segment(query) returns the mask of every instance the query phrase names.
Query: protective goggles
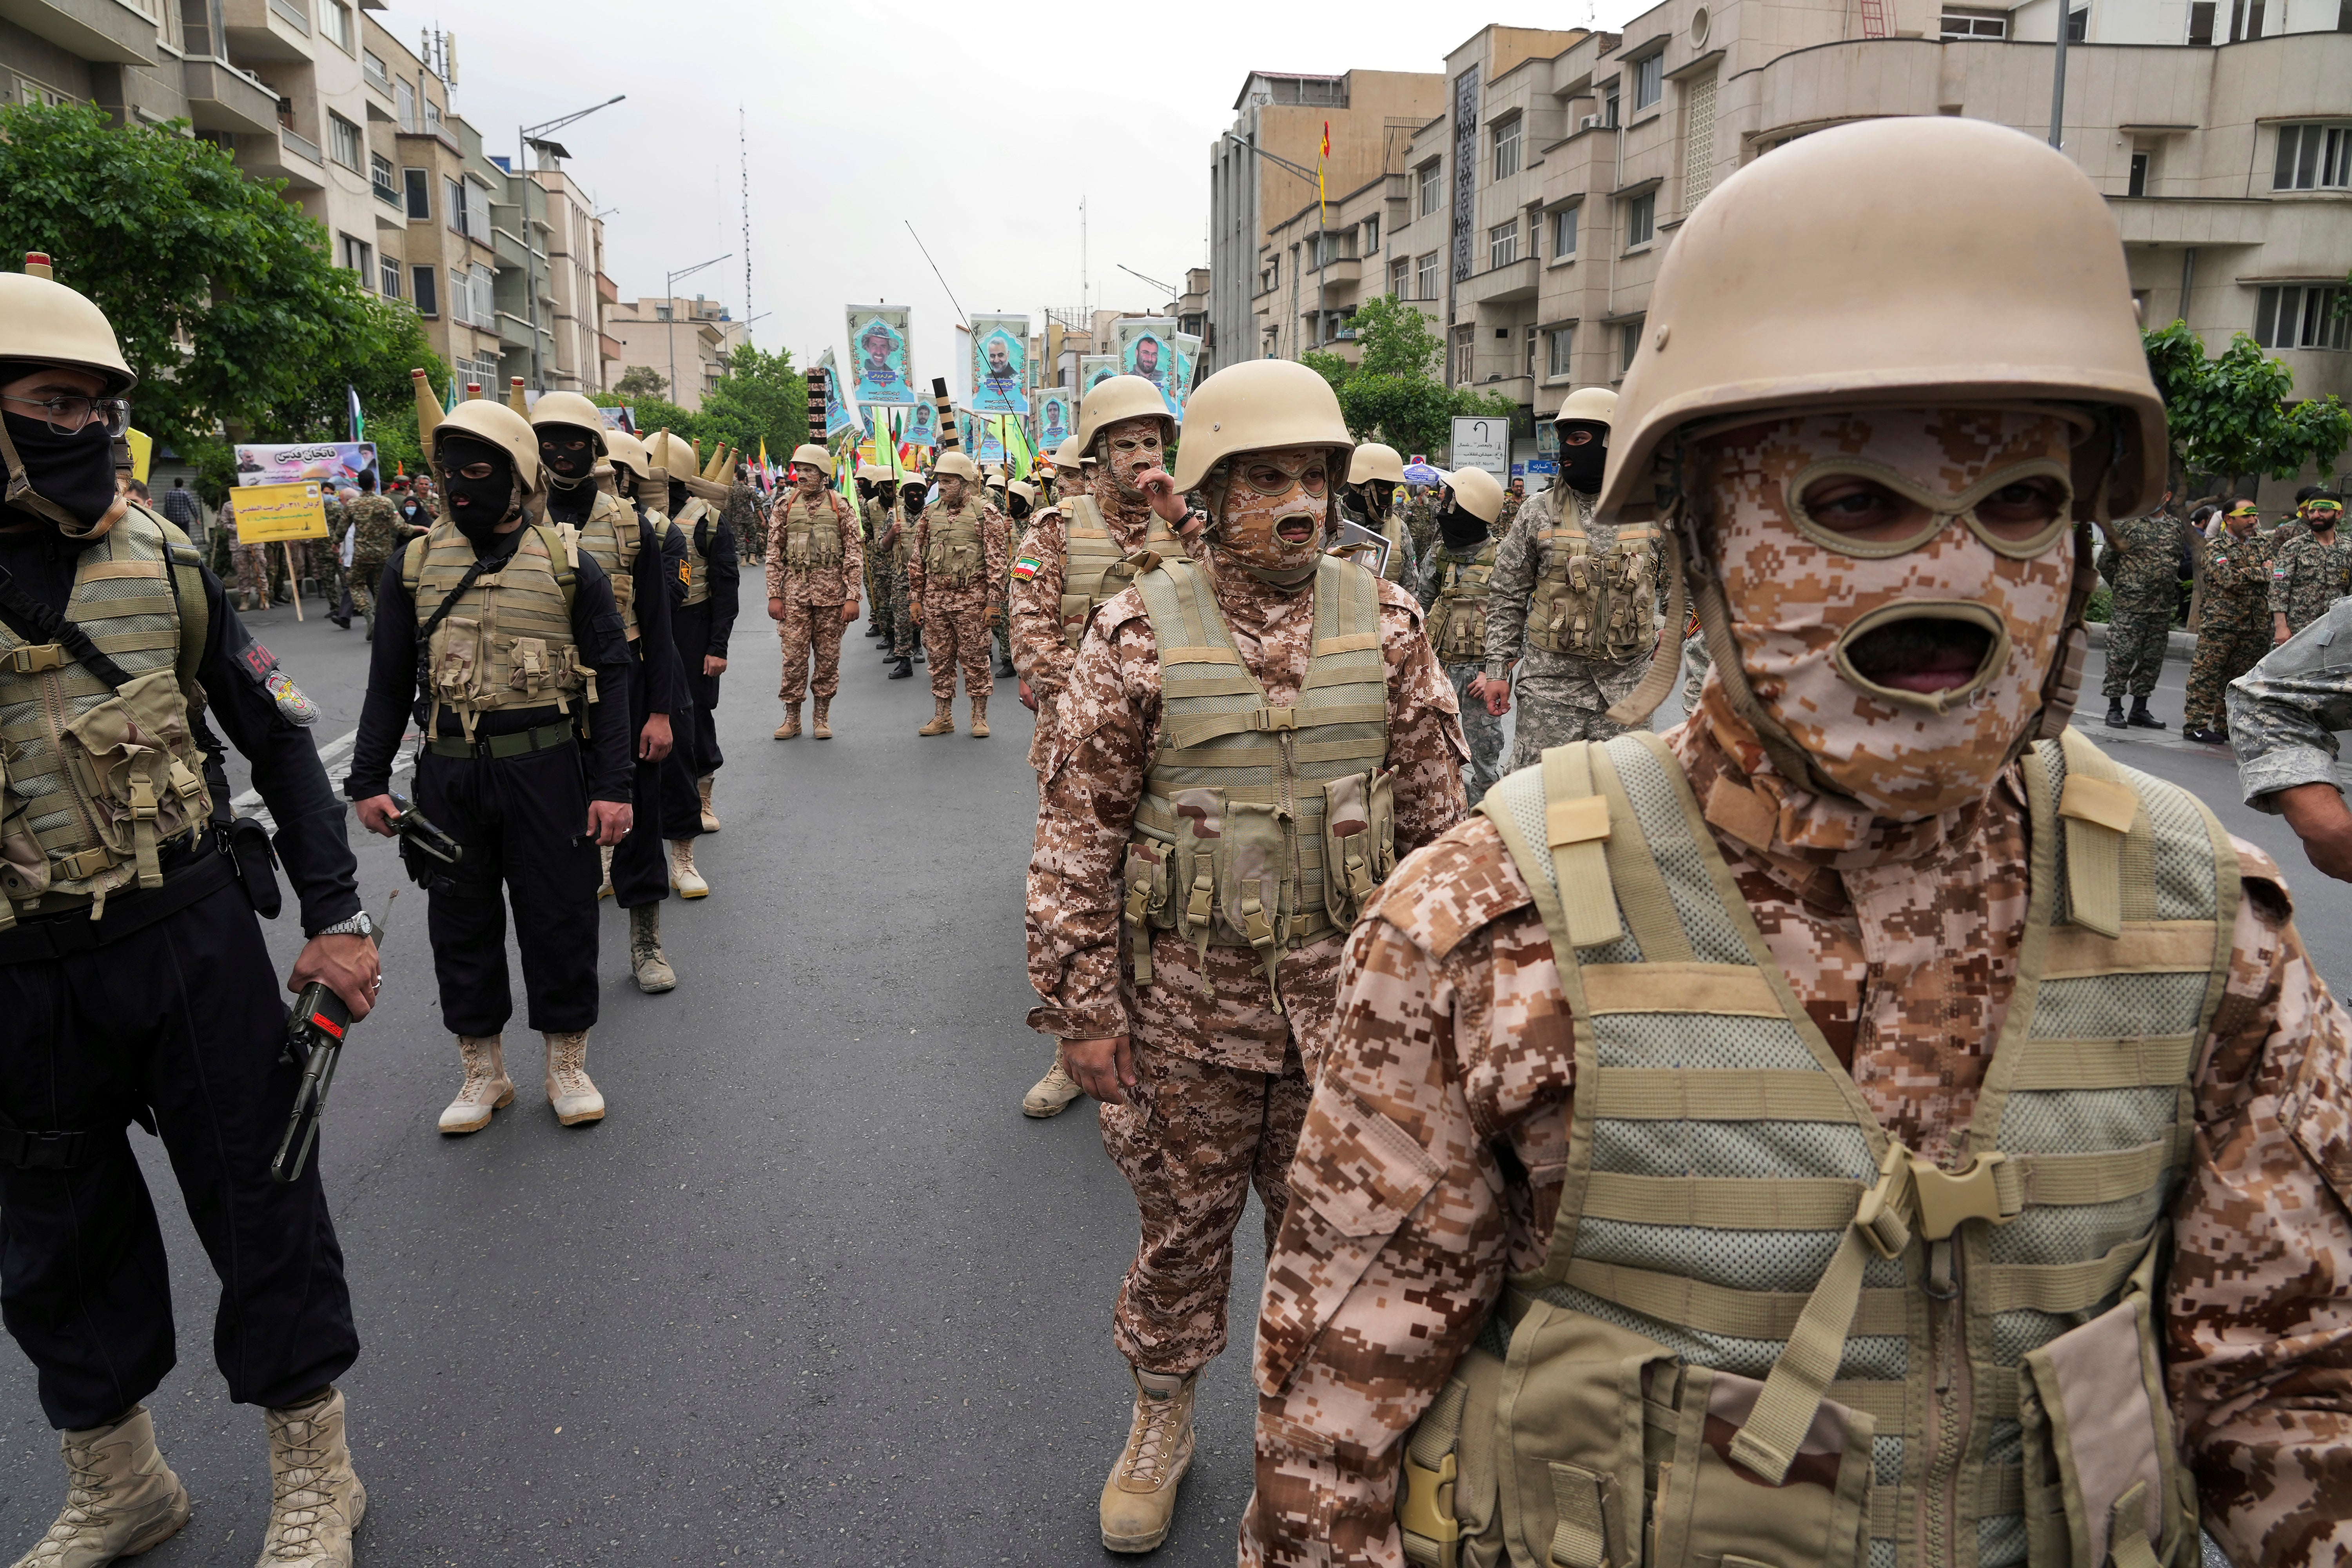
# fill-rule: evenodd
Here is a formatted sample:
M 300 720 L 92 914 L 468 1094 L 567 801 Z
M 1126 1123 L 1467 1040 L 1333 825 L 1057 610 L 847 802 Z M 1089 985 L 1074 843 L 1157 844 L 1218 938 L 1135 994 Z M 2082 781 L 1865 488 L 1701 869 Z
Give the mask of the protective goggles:
M 1827 548 L 1857 559 L 1886 559 L 1920 550 L 1956 520 L 1998 555 L 2021 560 L 2038 557 L 2072 529 L 2074 491 L 2069 468 L 2054 458 L 2037 458 L 2005 467 L 1956 494 L 1932 489 L 1890 466 L 1843 454 L 1816 462 L 1790 480 L 1786 491 L 1787 511 L 1801 533 Z
M 130 405 L 126 399 L 67 395 L 37 399 L 10 395 L 0 401 L 40 411 L 40 417 L 53 434 L 76 435 L 93 422 L 101 425 L 109 437 L 120 437 L 128 431 Z

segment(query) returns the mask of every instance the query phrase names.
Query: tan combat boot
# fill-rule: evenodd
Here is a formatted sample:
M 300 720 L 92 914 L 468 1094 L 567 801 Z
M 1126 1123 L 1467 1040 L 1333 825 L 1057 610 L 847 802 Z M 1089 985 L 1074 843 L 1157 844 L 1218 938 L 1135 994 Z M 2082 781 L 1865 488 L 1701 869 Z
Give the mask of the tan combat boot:
M 828 740 L 834 737 L 829 723 L 830 699 L 822 697 L 813 699 L 812 734 L 814 740 Z
M 1197 1374 L 1160 1374 L 1132 1369 L 1138 1393 L 1129 1440 L 1100 1496 L 1099 1517 L 1102 1543 L 1108 1551 L 1125 1553 L 1147 1552 L 1160 1546 L 1171 1530 L 1179 1486 L 1194 1457 L 1192 1410 Z
M 613 847 L 600 846 L 600 856 L 603 876 L 598 896 L 600 900 L 614 896 L 614 889 L 612 882 L 612 870 L 614 850 Z
M 549 1100 L 562 1124 L 568 1126 L 604 1119 L 606 1103 L 586 1071 L 584 1064 L 588 1034 L 583 1031 L 570 1033 L 544 1033 L 547 1051 L 546 1089 Z
M 673 889 L 681 899 L 692 900 L 708 896 L 710 887 L 695 867 L 693 856 L 693 839 L 669 840 L 671 881 Z
M 713 808 L 713 792 L 716 774 L 704 774 L 698 778 L 697 784 L 699 805 L 701 830 L 708 835 L 719 832 L 721 825 Z
M 635 983 L 643 994 L 660 994 L 674 990 L 677 980 L 660 946 L 658 902 L 628 910 L 630 924 L 630 957 Z
M 1050 1118 L 1062 1112 L 1084 1092 L 1067 1070 L 1059 1048 L 1047 1073 L 1028 1091 L 1022 1103 L 1023 1114 L 1033 1119 Z
M 452 1102 L 440 1114 L 437 1130 L 444 1134 L 465 1134 L 476 1131 L 490 1123 L 493 1110 L 512 1103 L 515 1089 L 502 1065 L 502 1037 L 468 1037 L 457 1036 L 457 1043 L 466 1069 L 465 1082 Z
M 779 741 L 796 739 L 802 732 L 799 703 L 787 704 L 785 719 L 773 732 L 772 738 Z
M 325 1396 L 304 1405 L 264 1411 L 271 1443 L 272 1509 L 256 1568 L 352 1568 L 352 1534 L 365 1513 L 367 1494 L 354 1472 L 345 1435 L 345 1401 L 341 1392 L 331 1389 Z
M 134 1405 L 129 1415 L 112 1426 L 61 1432 L 59 1445 L 68 1469 L 68 1498 L 47 1533 L 16 1564 L 16 1568 L 95 1568 L 148 1551 L 176 1533 L 192 1517 L 192 1499 L 155 1447 L 152 1416 L 143 1405 Z
M 988 700 L 985 695 L 972 695 L 971 699 L 971 734 L 975 738 L 988 738 L 991 732 L 986 718 Z
M 950 734 L 954 731 L 951 699 L 935 699 L 935 715 L 932 721 L 921 727 L 918 732 L 919 736 L 929 737 Z

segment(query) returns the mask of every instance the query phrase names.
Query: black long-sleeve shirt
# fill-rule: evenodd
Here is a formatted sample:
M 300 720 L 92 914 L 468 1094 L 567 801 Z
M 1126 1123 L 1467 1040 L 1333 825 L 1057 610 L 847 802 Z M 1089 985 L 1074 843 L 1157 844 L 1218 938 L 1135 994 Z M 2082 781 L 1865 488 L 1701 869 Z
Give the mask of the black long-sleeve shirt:
M 404 550 L 388 558 L 376 595 L 377 617 L 368 685 L 344 793 L 354 801 L 386 794 L 400 742 L 408 724 L 425 725 L 426 694 L 418 690 L 416 679 L 418 621 L 415 601 L 403 580 Z M 632 801 L 635 725 L 605 717 L 627 718 L 629 682 L 633 660 L 607 574 L 584 552 L 578 563 L 570 619 L 572 636 L 583 659 L 595 670 L 600 699 L 584 759 L 590 799 L 616 803 Z M 520 731 L 548 723 L 557 710 L 550 707 L 492 710 L 478 717 L 478 737 Z M 522 536 L 520 529 L 497 537 L 493 548 L 510 553 Z M 439 728 L 444 734 L 463 732 L 458 716 L 445 708 Z
M 676 715 L 691 705 L 673 631 L 675 610 L 685 595 L 684 573 L 687 545 L 683 533 L 673 524 L 639 508 L 636 511 L 641 536 L 633 573 L 639 628 L 638 650 L 642 662 L 647 711 Z
M 740 610 L 740 564 L 732 525 L 715 513 L 698 521 L 695 530 L 697 546 L 706 556 L 709 593 L 708 606 L 709 640 L 704 650 L 710 657 L 727 658 L 730 638 Z
M 278 826 L 273 844 L 298 899 L 308 935 L 360 913 L 355 859 L 347 837 L 345 805 L 335 797 L 310 731 L 289 718 L 266 685 L 278 662 L 244 627 L 211 570 L 200 566 L 208 612 L 208 633 L 196 675 L 205 695 L 207 719 L 250 764 L 253 782 Z M 60 615 L 67 610 L 81 546 L 66 539 L 43 520 L 0 533 L 0 563 L 28 596 Z M 207 769 L 215 791 L 226 787 L 215 769 Z

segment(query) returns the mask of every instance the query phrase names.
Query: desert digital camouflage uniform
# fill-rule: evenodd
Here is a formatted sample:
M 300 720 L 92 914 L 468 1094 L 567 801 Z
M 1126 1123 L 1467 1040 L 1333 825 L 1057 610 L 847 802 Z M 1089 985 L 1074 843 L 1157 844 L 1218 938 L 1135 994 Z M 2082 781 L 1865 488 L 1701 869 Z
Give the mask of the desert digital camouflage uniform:
M 885 647 L 891 646 L 890 609 L 879 541 L 888 526 L 889 502 L 878 495 L 862 498 L 857 504 L 861 521 L 864 587 L 868 617 Z
M 1569 1170 L 1577 1053 L 1555 953 L 1528 886 L 1492 822 L 1475 816 L 1401 868 L 1350 941 L 1341 979 L 1339 1027 L 1291 1169 L 1292 1204 L 1270 1260 L 1259 1333 L 1257 1493 L 1243 1528 L 1243 1563 L 1401 1564 L 1394 1509 L 1399 1447 L 1488 1318 L 1507 1275 L 1544 1265 Z M 2163 1305 L 2172 1405 L 2211 1531 L 2241 1563 L 2317 1568 L 2352 1547 L 2352 1421 L 2346 1415 L 2342 1347 L 2352 1335 L 2352 1031 L 2303 949 L 2280 870 L 2258 848 L 2231 840 L 2242 881 L 2221 1006 L 2195 1053 L 2196 1154 L 2170 1214 L 2175 1251 Z M 1952 1149 L 1968 1128 L 2019 972 L 2032 852 L 2015 766 L 1983 805 L 1826 848 L 1795 849 L 1765 821 L 1759 850 L 1709 813 L 1709 833 L 1774 960 L 1891 1136 L 1930 1158 Z M 1712 682 L 1702 716 L 1663 737 L 1702 802 L 1754 783 L 1709 723 L 1731 717 Z
M 1096 611 L 1057 703 L 1058 741 L 1045 778 L 1028 890 L 1028 972 L 1044 1004 L 1028 1016 L 1032 1027 L 1063 1041 L 1131 1037 L 1141 1106 L 1102 1106 L 1104 1146 L 1137 1192 L 1143 1236 L 1115 1309 L 1114 1340 L 1123 1355 L 1145 1372 L 1184 1375 L 1223 1350 L 1233 1230 L 1254 1185 L 1274 1227 L 1286 1202 L 1286 1173 L 1308 1088 L 1329 1037 L 1341 933 L 1293 948 L 1280 957 L 1281 1012 L 1256 952 L 1246 947 L 1194 944 L 1173 930 L 1152 929 L 1150 984 L 1137 986 L 1131 952 L 1122 953 L 1122 868 L 1147 773 L 1160 742 L 1161 673 L 1157 642 L 1139 590 L 1127 589 Z M 1379 638 L 1387 670 L 1386 737 L 1398 853 L 1427 842 L 1462 816 L 1461 742 L 1452 689 L 1423 633 L 1416 606 L 1392 584 L 1379 584 Z M 1295 707 L 1308 665 L 1316 595 L 1210 568 L 1216 603 L 1238 652 L 1272 707 Z
M 1603 558 L 1617 543 L 1618 524 L 1600 521 L 1592 514 L 1593 497 L 1563 485 L 1525 499 L 1500 545 L 1487 602 L 1486 674 L 1496 679 L 1514 679 L 1513 710 L 1517 717 L 1507 773 L 1535 762 L 1544 749 L 1575 740 L 1603 740 L 1623 729 L 1606 718 L 1607 710 L 1631 693 L 1639 683 L 1654 639 L 1643 635 L 1639 647 L 1619 661 L 1535 647 L 1526 637 L 1529 608 L 1543 563 L 1540 534 L 1549 524 L 1563 495 L 1572 499 L 1595 561 Z M 1655 626 L 1654 592 L 1638 612 Z
M 379 584 L 385 562 L 397 551 L 403 540 L 398 510 L 392 501 L 379 493 L 364 493 L 345 507 L 353 533 L 350 585 L 356 611 L 372 617 L 373 611 L 373 592 Z
M 2339 526 L 2326 543 L 2306 528 L 2273 556 L 2267 598 L 2268 613 L 2285 616 L 2290 630 L 2298 633 L 2326 614 L 2336 600 L 2352 591 L 2352 547 Z
M 741 558 L 756 563 L 765 559 L 767 519 L 766 511 L 760 504 L 756 489 L 742 477 L 740 464 L 725 507 L 725 516 L 734 530 Z
M 932 581 L 927 576 L 925 558 L 934 527 L 943 528 L 953 514 L 942 500 L 926 507 L 915 525 L 906 569 L 909 597 L 922 605 L 921 629 L 928 656 L 933 698 L 942 702 L 953 699 L 958 664 L 963 668 L 966 693 L 984 704 L 992 691 L 990 611 L 1003 606 L 1011 568 L 1010 522 L 975 486 L 968 486 L 963 510 L 976 514 L 981 553 L 967 584 Z
M 2168 633 L 2179 606 L 2180 552 L 2189 536 L 2185 521 L 2159 510 L 2140 517 L 2110 522 L 2111 542 L 2099 552 L 2098 567 L 2113 586 L 2102 694 L 2113 701 L 2126 695 L 2143 700 L 2154 691 L 2166 654 Z
M 1459 719 L 1468 753 L 1465 780 L 1466 798 L 1475 805 L 1499 778 L 1504 746 L 1503 720 L 1491 713 L 1483 700 L 1471 696 L 1468 689 L 1484 672 L 1483 657 L 1448 657 L 1440 649 L 1441 661 L 1456 695 Z M 1470 569 L 1496 548 L 1496 538 L 1491 537 L 1467 552 L 1457 552 L 1440 536 L 1434 554 L 1425 559 L 1419 595 L 1425 620 L 1454 573 Z M 1476 632 L 1483 641 L 1483 613 Z
M 226 540 L 235 572 L 236 585 L 241 595 L 250 594 L 257 605 L 268 605 L 269 584 L 269 565 L 266 543 L 244 543 L 238 530 L 233 492 L 222 504 L 216 518 L 216 527 Z
M 2263 658 L 2273 646 L 2273 626 L 2267 601 L 2271 564 L 2263 538 L 2252 532 L 2242 538 L 2227 530 L 2204 543 L 2203 589 L 2196 648 L 2188 679 L 2183 727 L 2213 730 L 2222 726 L 2225 689 Z
M 779 698 L 794 709 L 806 692 L 824 704 L 838 692 L 843 606 L 856 595 L 862 570 L 861 543 L 856 512 L 846 500 L 829 488 L 820 490 L 813 504 L 796 489 L 785 491 L 770 518 L 770 549 L 764 569 L 768 598 L 783 600 L 785 614 L 778 627 L 782 657 Z M 793 523 L 814 521 L 813 542 L 829 527 L 838 542 L 838 560 L 823 566 L 792 559 L 798 552 L 788 546 L 787 532 Z

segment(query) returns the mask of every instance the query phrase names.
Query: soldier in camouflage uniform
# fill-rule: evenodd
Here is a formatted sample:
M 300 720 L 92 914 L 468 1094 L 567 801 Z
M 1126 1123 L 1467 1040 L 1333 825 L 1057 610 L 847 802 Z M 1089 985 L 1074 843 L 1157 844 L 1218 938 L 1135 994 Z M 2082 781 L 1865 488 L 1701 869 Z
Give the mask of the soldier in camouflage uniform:
M 346 507 L 352 536 L 350 583 L 355 611 L 365 620 L 368 638 L 373 637 L 376 593 L 387 560 L 396 553 L 404 537 L 396 506 L 375 490 L 376 474 L 371 469 L 359 475 L 360 496 Z
M 2225 531 L 2204 543 L 2203 588 L 2196 649 L 2188 680 L 2183 737 L 2200 743 L 2220 744 L 2229 739 L 2222 730 L 2225 688 L 2261 659 L 2272 646 L 2273 625 L 2267 608 L 2271 562 L 2263 539 L 2256 531 L 2260 514 L 2252 501 L 2237 502 L 2227 515 Z
M 267 606 L 269 602 L 270 568 L 266 542 L 243 542 L 239 531 L 233 491 L 222 503 L 215 523 L 227 542 L 234 567 L 242 611 L 251 612 Z
M 911 553 L 913 524 L 921 515 L 929 488 L 928 481 L 917 476 L 901 480 L 896 490 L 896 503 L 877 537 L 877 590 L 887 601 L 889 634 L 882 651 L 891 664 L 888 679 L 912 679 L 914 658 L 919 648 L 920 629 L 911 611 L 908 564 Z
M 2164 410 L 2146 371 L 2123 251 L 2098 191 L 2060 153 L 1985 121 L 1924 116 L 1820 132 L 1719 183 L 1653 287 L 1650 319 L 1675 324 L 1670 353 L 1647 337 L 1626 378 L 1604 512 L 1648 497 L 1663 453 L 1694 509 L 1669 510 L 1717 644 L 1737 624 L 1741 668 L 1714 668 L 1698 721 L 1557 752 L 1395 873 L 1348 944 L 1336 1026 L 1300 1141 L 1260 1310 L 1255 1491 L 1241 1531 L 1244 1565 L 1954 1563 L 2333 1566 L 2352 1553 L 2352 1429 L 2336 1390 L 2352 1300 L 2352 1027 L 2305 951 L 2279 868 L 2174 786 L 2117 767 L 2066 725 L 2075 545 L 2104 492 L 2126 510 L 2162 485 Z M 2107 1032 L 2185 1037 L 2160 1068 L 2092 1066 Z M 2002 237 L 2026 231 L 2071 261 L 2067 269 L 2002 268 Z M 2038 297 L 2014 311 L 1953 307 L 1990 276 Z M 2125 832 L 2082 815 L 2084 800 L 2153 854 L 2160 893 L 2123 875 Z M 1972 652 L 1968 700 L 1939 699 Z M 2146 1121 L 2105 1122 L 2141 1097 Z
M 2273 553 L 2268 598 L 2274 642 L 2282 644 L 2325 614 L 2336 599 L 2352 591 L 2352 545 L 2343 542 L 2337 525 L 2342 514 L 2342 502 L 2333 492 L 2315 492 L 2299 510 L 2305 531 Z
M 1436 553 L 1423 563 L 1419 595 L 1427 634 L 1456 693 L 1463 732 L 1470 755 L 1465 770 L 1465 794 L 1471 801 L 1480 800 L 1499 779 L 1504 741 L 1502 722 L 1470 689 L 1482 684 L 1488 585 L 1499 547 L 1490 514 L 1499 512 L 1508 501 L 1489 473 L 1467 468 L 1456 471 L 1439 518 Z
M 2337 880 L 2352 880 L 2352 811 L 2347 811 L 2336 771 L 2337 732 L 2352 727 L 2352 670 L 2336 653 L 2352 638 L 2352 598 L 2344 598 L 2299 635 L 2271 651 L 2227 689 L 2228 720 L 2245 802 L 2256 809 L 2286 816 L 2315 868 Z M 2329 1076 L 2332 1081 L 2343 1082 L 2346 1069 L 2339 1064 Z
M 833 738 L 828 711 L 839 684 L 840 647 L 845 627 L 856 619 L 863 573 L 861 528 L 850 504 L 828 484 L 833 460 L 823 447 L 811 444 L 795 449 L 789 467 L 793 487 L 779 497 L 770 521 L 771 553 L 764 569 L 770 617 L 778 624 L 782 655 L 779 696 L 787 711 L 772 737 L 782 742 L 802 734 L 800 705 L 804 693 L 814 699 L 810 733 L 818 741 Z
M 1025 481 L 1009 481 L 1003 488 L 1003 505 L 1009 520 L 1007 598 L 995 611 L 992 627 L 994 656 L 992 673 L 996 679 L 1011 679 L 1016 676 L 1011 640 L 1010 591 L 1014 584 L 1011 563 L 1020 555 L 1022 544 L 1029 531 L 1036 505 L 1037 489 Z
M 765 559 L 767 519 L 757 491 L 744 475 L 744 466 L 740 462 L 735 465 L 735 473 L 724 510 L 725 517 L 734 529 L 741 559 L 756 563 L 763 563 Z
M 2107 542 L 2096 563 L 2112 586 L 2103 693 L 2108 703 L 2105 722 L 2111 727 L 2166 728 L 2147 709 L 2147 697 L 2154 691 L 2167 651 L 2170 628 L 2179 607 L 2182 552 L 2189 540 L 2185 524 L 2168 510 L 2171 494 L 2166 491 L 2158 507 L 2143 515 L 2109 523 Z M 2122 700 L 2128 690 L 2132 705 L 2127 717 Z
M 1621 730 L 1606 711 L 1633 690 L 1656 640 L 1659 545 L 1655 528 L 1603 521 L 1595 511 L 1614 396 L 1604 388 L 1584 388 L 1570 395 L 1559 412 L 1563 482 L 1527 500 L 1498 551 L 1486 608 L 1486 671 L 1474 691 L 1497 720 L 1519 704 L 1510 768 L 1530 764 L 1548 747 L 1580 739 L 1604 739 Z M 1511 685 L 1513 665 L 1518 665 L 1516 697 Z
M 1507 533 L 1520 508 L 1527 500 L 1526 482 L 1523 478 L 1514 477 L 1507 487 L 1500 511 L 1490 526 L 1492 536 L 1499 540 Z
M 1438 513 L 1444 509 L 1441 492 L 1442 477 L 1439 471 L 1423 463 L 1406 467 L 1406 494 L 1402 502 L 1403 519 L 1419 555 L 1430 554 L 1435 549 Z

